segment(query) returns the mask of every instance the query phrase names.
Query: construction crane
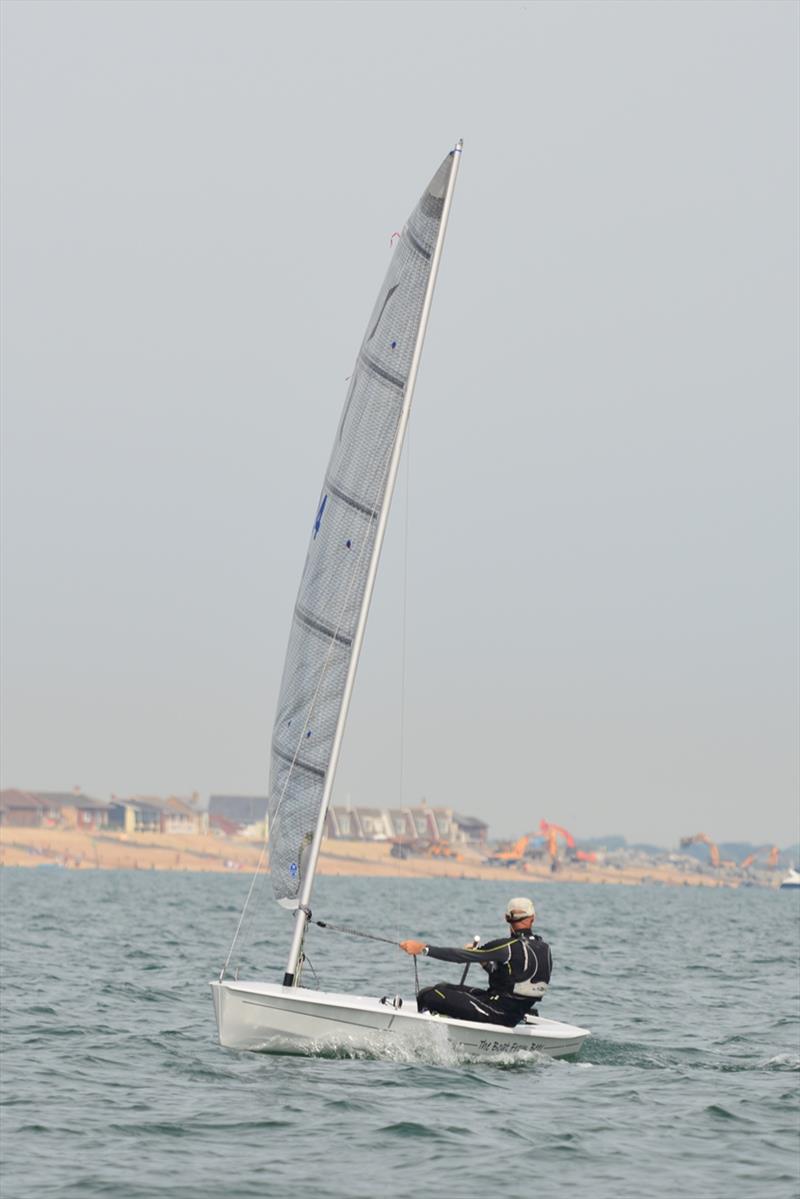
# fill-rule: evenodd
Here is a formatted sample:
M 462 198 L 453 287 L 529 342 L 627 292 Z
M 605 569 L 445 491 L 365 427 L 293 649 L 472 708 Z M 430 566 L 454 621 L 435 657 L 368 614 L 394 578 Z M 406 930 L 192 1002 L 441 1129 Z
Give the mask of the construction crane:
M 564 840 L 568 848 L 574 849 L 575 845 L 574 839 L 570 833 L 565 829 L 542 819 L 539 826 L 541 832 L 547 839 L 547 848 L 551 858 L 556 859 L 558 850 L 558 837 L 561 836 Z
M 747 869 L 759 858 L 767 851 L 767 847 L 762 847 L 749 855 L 739 864 L 741 869 Z M 767 869 L 773 869 L 778 865 L 779 852 L 779 848 L 773 845 L 768 852 L 766 863 Z
M 570 858 L 580 861 L 593 862 L 597 860 L 595 853 L 583 851 L 576 849 L 574 837 L 568 830 L 542 819 L 539 826 L 541 832 L 547 839 L 547 850 L 552 861 L 556 861 L 558 854 L 558 840 L 559 836 L 564 839 Z
M 705 833 L 698 833 L 693 835 L 680 838 L 680 848 L 686 848 L 694 844 L 704 844 L 708 846 L 709 852 L 709 860 L 712 867 L 718 868 L 722 865 L 718 847 Z

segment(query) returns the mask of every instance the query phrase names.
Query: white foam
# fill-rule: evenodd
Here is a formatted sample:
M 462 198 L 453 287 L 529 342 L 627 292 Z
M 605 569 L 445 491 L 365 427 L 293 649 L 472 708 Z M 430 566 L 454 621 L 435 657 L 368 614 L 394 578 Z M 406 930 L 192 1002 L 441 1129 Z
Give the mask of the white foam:
M 784 1053 L 773 1056 L 762 1064 L 764 1068 L 768 1068 L 795 1071 L 800 1071 L 800 1056 L 793 1054 Z

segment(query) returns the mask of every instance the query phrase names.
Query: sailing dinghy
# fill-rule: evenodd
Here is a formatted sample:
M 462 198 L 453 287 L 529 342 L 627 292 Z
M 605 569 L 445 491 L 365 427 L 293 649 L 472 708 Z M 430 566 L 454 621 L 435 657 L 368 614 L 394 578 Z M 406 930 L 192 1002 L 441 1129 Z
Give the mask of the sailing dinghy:
M 311 896 L 344 730 L 409 413 L 462 149 L 460 141 L 440 166 L 401 232 L 358 354 L 317 508 L 294 614 L 273 732 L 269 797 L 269 847 L 271 880 L 276 901 L 296 914 L 283 984 L 241 980 L 227 976 L 233 945 L 218 980 L 211 982 L 220 1043 L 229 1048 L 267 1052 L 383 1051 L 388 1047 L 424 1047 L 445 1038 L 455 1049 L 480 1054 L 534 1049 L 554 1057 L 575 1054 L 589 1033 L 585 1029 L 530 1015 L 514 1029 L 416 1012 L 413 999 L 408 1003 L 307 989 L 301 983 L 303 941 L 311 915 Z

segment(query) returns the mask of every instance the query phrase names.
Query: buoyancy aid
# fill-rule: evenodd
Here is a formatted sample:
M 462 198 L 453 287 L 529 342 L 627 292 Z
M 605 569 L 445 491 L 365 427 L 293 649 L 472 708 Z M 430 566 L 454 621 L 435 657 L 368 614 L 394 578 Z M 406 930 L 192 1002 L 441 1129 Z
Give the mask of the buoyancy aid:
M 539 935 L 526 931 L 513 934 L 509 940 L 498 940 L 498 947 L 508 945 L 508 961 L 492 961 L 484 964 L 490 978 L 490 989 L 498 994 L 535 1002 L 544 996 L 551 976 L 552 962 L 550 947 Z

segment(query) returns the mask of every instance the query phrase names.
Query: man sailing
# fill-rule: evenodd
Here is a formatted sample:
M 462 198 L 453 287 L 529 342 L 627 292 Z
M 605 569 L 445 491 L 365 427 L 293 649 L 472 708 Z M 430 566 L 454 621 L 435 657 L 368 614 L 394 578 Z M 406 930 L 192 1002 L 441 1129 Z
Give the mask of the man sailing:
M 512 1027 L 519 1023 L 544 995 L 550 978 L 552 962 L 549 944 L 531 931 L 535 918 L 534 904 L 529 898 L 515 898 L 508 902 L 505 918 L 510 927 L 508 935 L 474 948 L 445 948 L 432 946 L 417 940 L 407 940 L 400 943 L 401 948 L 410 955 L 424 954 L 438 960 L 467 964 L 479 963 L 490 975 L 487 989 L 442 983 L 421 990 L 417 998 L 418 1009 L 473 1022 L 490 1023 Z

